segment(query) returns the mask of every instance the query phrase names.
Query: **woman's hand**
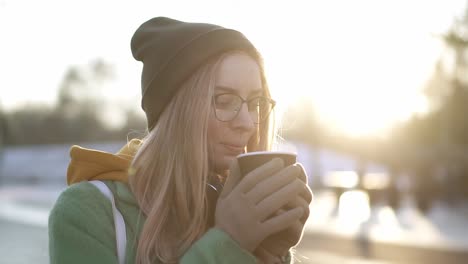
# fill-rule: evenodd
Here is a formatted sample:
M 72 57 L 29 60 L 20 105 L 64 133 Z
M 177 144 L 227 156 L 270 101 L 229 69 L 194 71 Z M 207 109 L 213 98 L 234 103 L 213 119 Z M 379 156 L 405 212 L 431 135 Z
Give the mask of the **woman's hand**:
M 285 168 L 281 159 L 273 159 L 273 160 L 257 168 L 240 179 L 241 177 L 237 160 L 234 160 L 224 188 L 218 200 L 215 215 L 215 227 L 219 228 L 226 232 L 246 250 L 253 252 L 264 239 L 273 234 L 277 233 L 288 228 L 296 222 L 303 218 L 304 210 L 303 206 L 293 207 L 288 208 L 280 212 L 279 210 L 284 207 L 291 201 L 291 197 L 295 197 L 303 191 L 303 183 L 297 176 L 300 171 L 297 166 L 289 166 Z
M 261 246 L 260 246 L 254 251 L 254 255 L 256 256 L 258 264 L 270 264 L 281 263 L 281 259 L 277 255 L 273 255 L 273 254 L 266 250 Z
M 261 243 L 259 247 L 255 252 L 256 256 L 261 259 L 268 255 L 275 256 L 285 256 L 291 248 L 299 243 L 303 235 L 304 227 L 309 215 L 309 206 L 312 200 L 312 193 L 307 184 L 307 176 L 303 167 L 298 164 L 302 171 L 299 178 L 304 182 L 303 190 L 300 194 L 296 196 L 296 199 L 287 205 L 286 208 L 292 208 L 303 207 L 305 211 L 302 217 L 285 230 L 279 232 L 269 236 L 263 241 Z M 276 213 L 280 214 L 286 209 L 281 209 Z
M 258 248 L 254 252 L 255 256 L 261 260 L 265 263 L 271 263 L 271 261 L 266 261 L 264 258 L 269 255 L 279 259 L 279 257 L 287 255 L 290 249 L 299 243 L 302 237 L 304 226 L 302 222 L 298 220 L 290 227 L 283 231 L 268 236 L 265 240 L 261 242 Z M 268 258 L 271 259 L 271 257 Z

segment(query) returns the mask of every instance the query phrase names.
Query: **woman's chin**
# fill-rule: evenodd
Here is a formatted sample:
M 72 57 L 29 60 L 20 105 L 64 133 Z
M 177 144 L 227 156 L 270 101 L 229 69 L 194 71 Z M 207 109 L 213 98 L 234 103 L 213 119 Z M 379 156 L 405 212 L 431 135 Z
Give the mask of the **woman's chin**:
M 220 172 L 224 172 L 229 169 L 232 163 L 236 158 L 235 156 L 222 156 L 224 157 L 219 157 L 219 158 L 216 163 L 216 169 L 218 173 Z

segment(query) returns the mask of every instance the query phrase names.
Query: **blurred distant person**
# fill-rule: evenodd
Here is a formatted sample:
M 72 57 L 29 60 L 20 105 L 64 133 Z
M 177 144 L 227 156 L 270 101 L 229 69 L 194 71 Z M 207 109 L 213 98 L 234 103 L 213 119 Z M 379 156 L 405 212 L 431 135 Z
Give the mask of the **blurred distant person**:
M 432 169 L 427 161 L 421 161 L 416 167 L 414 178 L 415 183 L 413 189 L 413 194 L 415 198 L 417 207 L 422 214 L 427 214 L 431 208 L 434 201 L 437 198 L 438 194 L 436 191 L 434 179 Z
M 398 211 L 396 210 L 400 209 L 401 204 L 401 194 L 397 184 L 397 179 L 392 178 L 389 184 L 386 189 L 385 188 L 388 204 L 393 211 Z
M 0 106 L 0 148 L 5 145 L 6 141 L 7 130 L 7 126 L 6 121 L 7 123 L 6 117 L 4 113 L 1 108 L 1 104 Z
M 3 179 L 3 169 L 4 151 L 6 143 L 7 137 L 7 120 L 3 112 L 0 107 L 0 184 Z
M 291 250 L 301 239 L 312 196 L 303 167 L 299 164 L 284 166 L 282 160 L 276 159 L 256 169 L 241 179 L 236 158 L 241 153 L 269 149 L 272 141 L 272 110 L 275 105 L 268 88 L 260 56 L 255 47 L 238 31 L 210 24 L 183 22 L 159 16 L 143 23 L 136 31 L 131 40 L 132 53 L 136 60 L 143 61 L 142 80 L 142 107 L 146 114 L 149 134 L 142 140 L 132 140 L 115 155 L 109 153 L 72 146 L 67 179 L 70 187 L 63 192 L 57 201 L 49 219 L 50 255 L 51 263 L 119 263 L 157 263 L 291 263 Z M 103 180 L 114 196 L 116 208 L 121 212 L 124 220 L 127 240 L 124 261 L 121 257 L 114 227 L 112 203 L 94 186 L 88 180 Z

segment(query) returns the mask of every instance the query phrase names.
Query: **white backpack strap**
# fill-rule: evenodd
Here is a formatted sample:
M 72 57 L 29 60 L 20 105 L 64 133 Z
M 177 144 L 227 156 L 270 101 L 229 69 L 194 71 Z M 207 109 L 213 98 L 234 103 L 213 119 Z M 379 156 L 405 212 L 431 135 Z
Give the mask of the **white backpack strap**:
M 96 187 L 110 200 L 112 207 L 114 222 L 116 237 L 117 253 L 119 264 L 125 264 L 125 259 L 126 241 L 127 243 L 126 234 L 126 229 L 124 220 L 120 212 L 116 207 L 113 194 L 107 185 L 101 181 L 96 180 L 92 181 L 88 181 Z

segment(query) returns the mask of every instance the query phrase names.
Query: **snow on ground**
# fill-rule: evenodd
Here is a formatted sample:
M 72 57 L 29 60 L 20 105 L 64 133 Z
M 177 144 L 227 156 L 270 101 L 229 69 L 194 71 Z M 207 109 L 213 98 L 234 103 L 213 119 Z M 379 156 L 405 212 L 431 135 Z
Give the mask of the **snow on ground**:
M 315 199 L 311 206 L 311 215 L 306 226 L 306 232 L 314 232 L 325 233 L 352 238 L 367 239 L 371 241 L 392 243 L 410 246 L 468 251 L 468 230 L 466 226 L 468 222 L 468 206 L 462 206 L 451 208 L 440 203 L 435 205 L 426 215 L 422 215 L 410 198 L 405 199 L 402 207 L 395 212 L 389 206 L 381 205 L 370 208 L 365 199 L 360 199 L 359 191 L 354 191 L 347 194 L 354 194 L 347 197 L 352 202 L 348 203 L 341 202 L 337 210 L 336 205 L 336 198 L 331 192 L 322 192 L 315 195 Z

